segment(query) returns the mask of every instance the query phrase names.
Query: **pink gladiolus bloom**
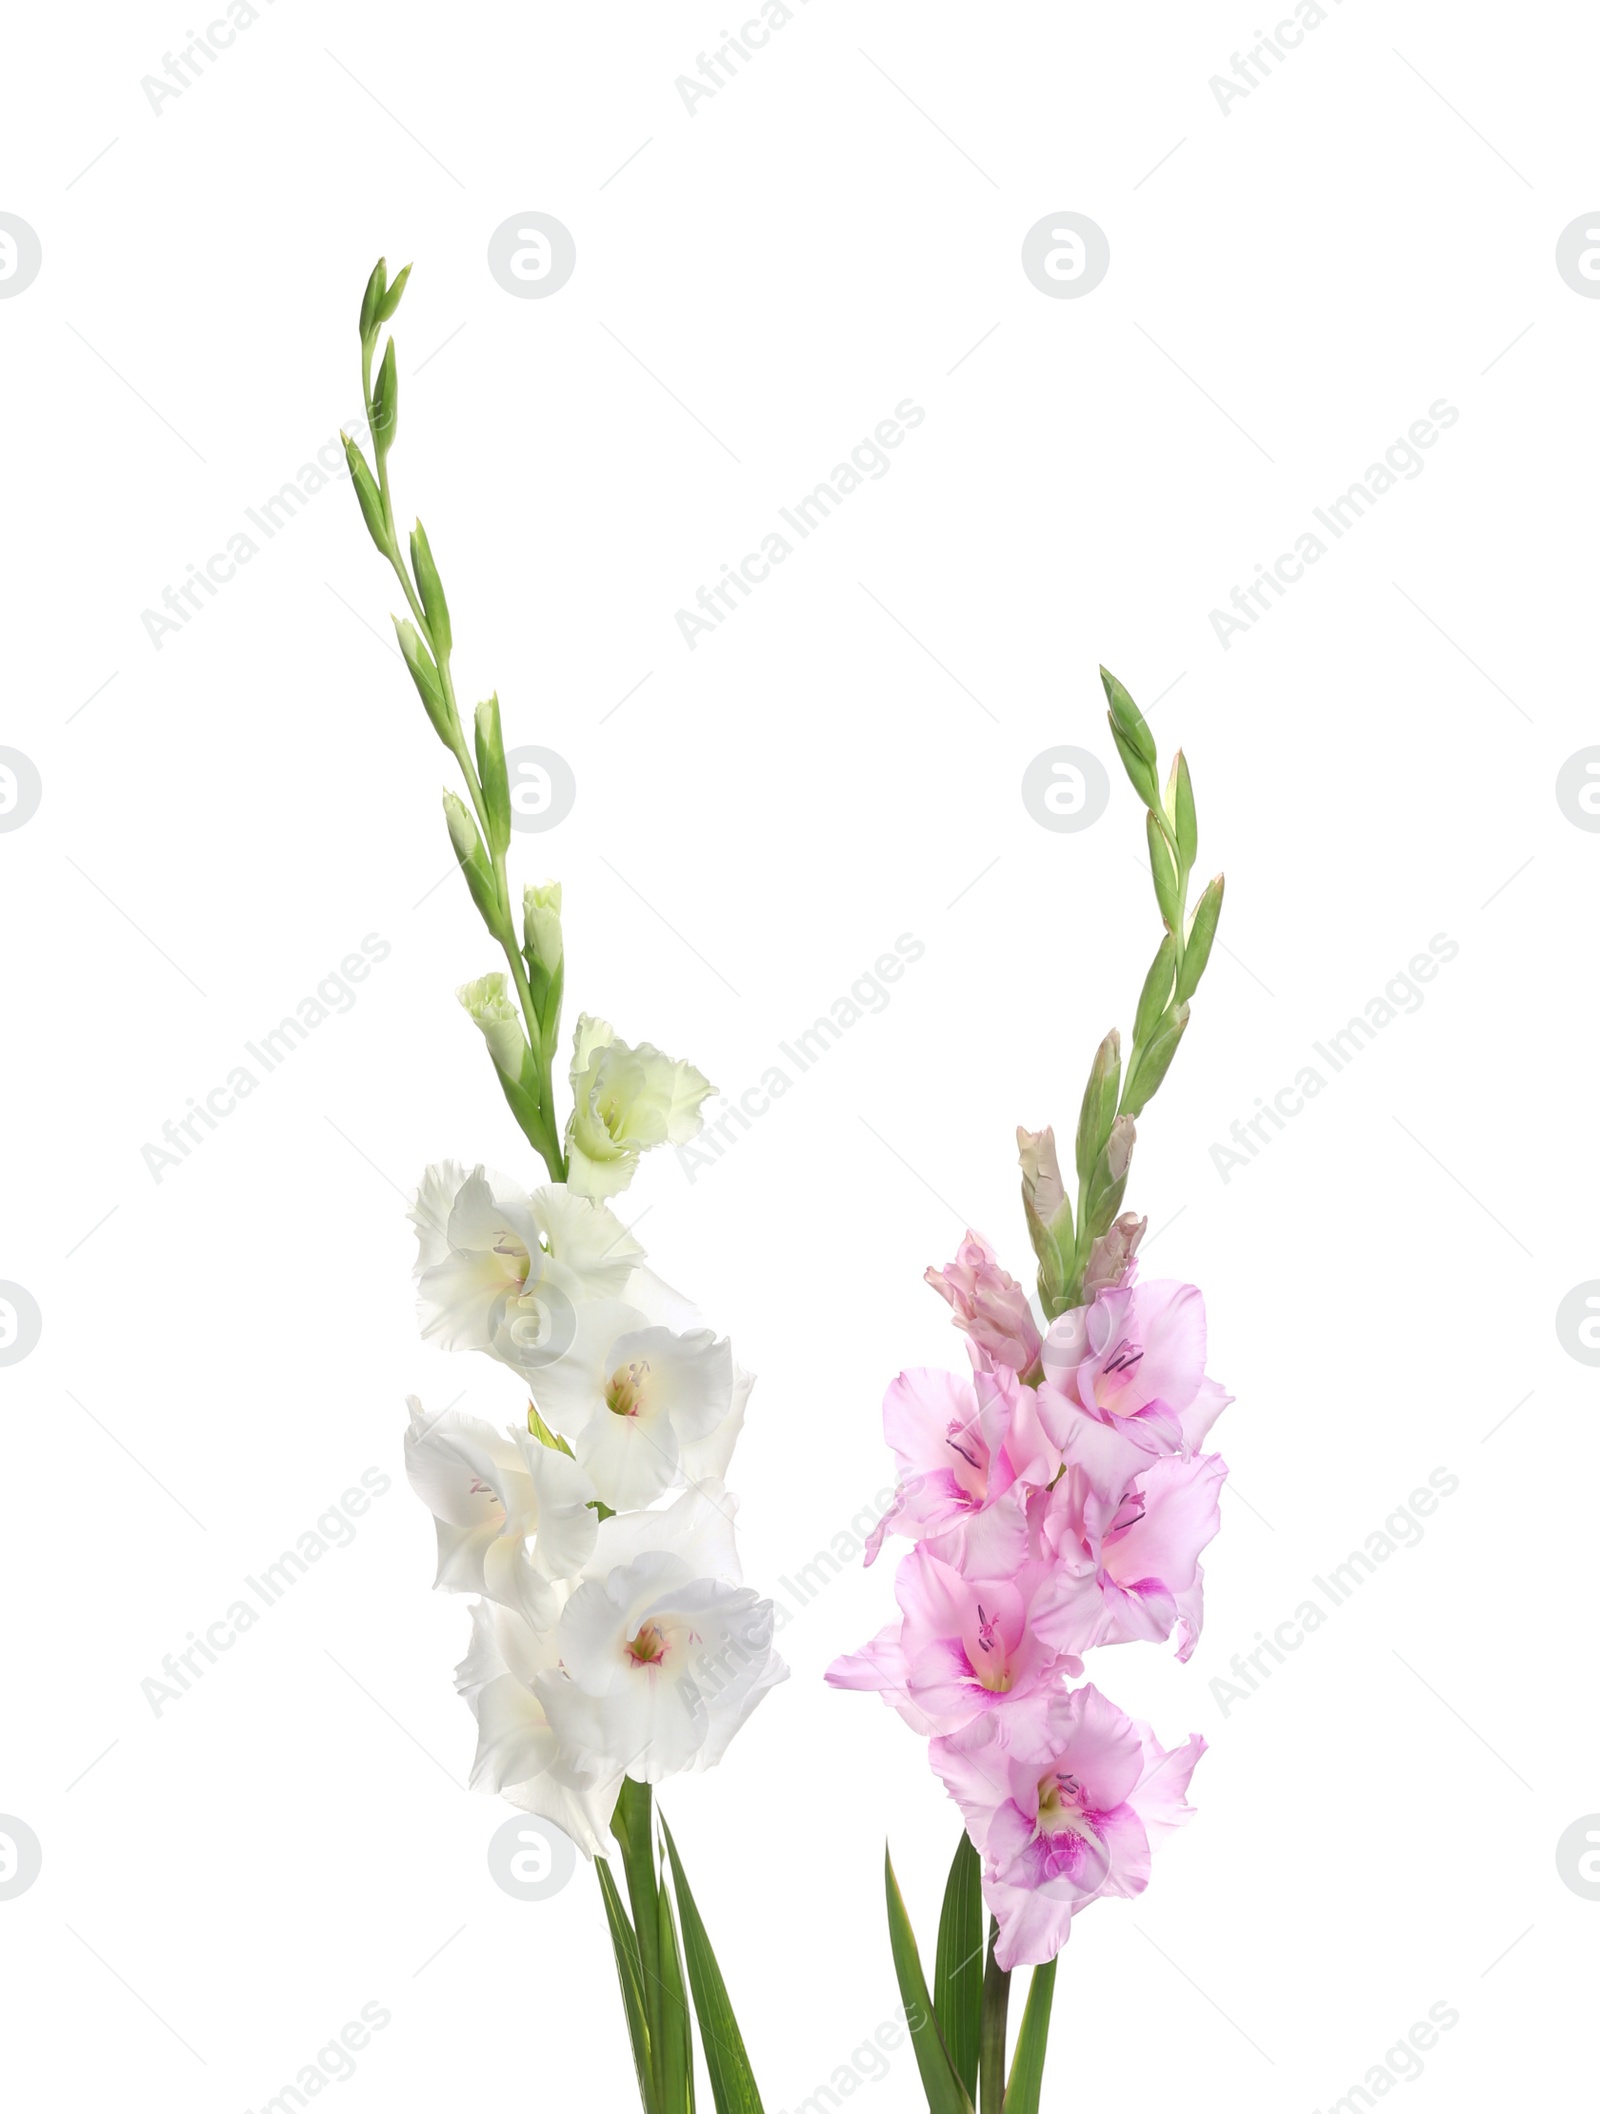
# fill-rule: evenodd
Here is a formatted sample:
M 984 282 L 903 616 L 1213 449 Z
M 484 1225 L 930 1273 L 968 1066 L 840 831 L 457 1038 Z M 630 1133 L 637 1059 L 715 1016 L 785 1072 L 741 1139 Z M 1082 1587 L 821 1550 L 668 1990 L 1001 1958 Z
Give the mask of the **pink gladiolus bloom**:
M 1074 1553 L 1024 1561 L 1006 1578 L 971 1580 L 922 1545 L 901 1562 L 895 1589 L 903 1616 L 860 1651 L 837 1659 L 825 1675 L 833 1686 L 877 1690 L 920 1733 L 950 1732 L 986 1714 L 1010 1711 L 1062 1673 L 1081 1673 L 1077 1651 L 1090 1641 L 1102 1612 L 1093 1562 Z M 999 1502 L 1020 1512 L 1020 1499 L 1009 1497 Z
M 1111 1644 L 1178 1635 L 1180 1662 L 1191 1657 L 1201 1626 L 1202 1572 L 1198 1556 L 1220 1528 L 1219 1493 L 1228 1468 L 1218 1455 L 1143 1457 L 1137 1474 L 1113 1497 L 1099 1493 L 1080 1468 L 1070 1467 L 1040 1507 L 1039 1531 L 1046 1550 L 1086 1557 L 1095 1564 L 1104 1617 L 1093 1642 Z
M 1137 1896 L 1149 1881 L 1151 1841 L 1191 1817 L 1184 1795 L 1205 1743 L 1197 1734 L 1175 1750 L 1163 1750 L 1148 1726 L 1129 1718 L 1088 1684 L 1069 1692 L 1056 1691 L 1038 1706 L 1026 1706 L 1002 1728 L 985 1719 L 932 1744 L 930 1759 L 961 1808 L 982 1861 L 983 1895 L 1000 1928 L 995 1958 L 1002 1969 L 1041 1964 L 1055 1956 L 1067 1940 L 1073 1915 L 1096 1898 Z
M 885 1437 L 898 1462 L 899 1480 L 895 1502 L 868 1539 L 865 1561 L 871 1565 L 890 1531 L 929 1543 L 934 1553 L 975 1575 L 1005 1576 L 1028 1555 L 1026 1525 L 1020 1509 L 996 1503 L 1019 1483 L 1046 1486 L 1062 1464 L 1040 1421 L 1036 1392 L 1005 1369 L 963 1377 L 934 1368 L 902 1372 L 886 1392 L 883 1411 Z
M 1192 1453 L 1231 1398 L 1204 1371 L 1206 1333 L 1203 1297 L 1196 1288 L 1170 1280 L 1104 1290 L 1089 1306 L 1064 1313 L 1051 1324 L 1042 1349 L 1044 1380 L 1039 1396 L 1040 1415 L 1064 1459 L 1078 1462 L 1103 1496 L 1117 1495 L 1129 1479 L 1126 1467 L 1131 1451 L 1150 1456 Z
M 1022 1375 L 1034 1373 L 1041 1352 L 1041 1338 L 1024 1288 L 1007 1273 L 986 1241 L 969 1230 L 954 1261 L 942 1272 L 929 1267 L 924 1278 L 952 1307 L 955 1324 L 969 1336 L 975 1363 L 982 1369 L 1000 1367 Z

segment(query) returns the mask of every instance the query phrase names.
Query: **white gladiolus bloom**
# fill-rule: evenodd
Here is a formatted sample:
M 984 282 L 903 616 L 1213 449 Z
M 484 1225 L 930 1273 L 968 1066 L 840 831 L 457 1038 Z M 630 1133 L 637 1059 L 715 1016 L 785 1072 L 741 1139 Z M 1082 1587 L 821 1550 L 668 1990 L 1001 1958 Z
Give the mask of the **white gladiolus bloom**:
M 570 1075 L 575 1103 L 566 1138 L 569 1187 L 595 1198 L 613 1195 L 629 1185 L 642 1151 L 662 1143 L 685 1143 L 701 1128 L 700 1106 L 714 1088 L 691 1063 L 672 1060 L 647 1042 L 632 1047 L 617 1039 L 609 1023 L 584 1014 L 579 1016 Z
M 575 1589 L 553 1634 L 560 1667 L 536 1672 L 533 1684 L 562 1754 L 618 1756 L 627 1775 L 651 1784 L 675 1772 L 713 1766 L 764 1693 L 788 1674 L 772 1648 L 774 1605 L 747 1588 L 696 1574 L 689 1563 L 669 1549 L 657 1548 Z
M 684 1333 L 646 1324 L 642 1313 L 619 1302 L 598 1301 L 577 1309 L 569 1349 L 533 1377 L 535 1399 L 546 1422 L 569 1435 L 576 1458 L 591 1477 L 601 1500 L 620 1512 L 648 1505 L 678 1479 L 684 1448 L 707 1440 L 725 1425 L 734 1410 L 734 1369 L 730 1344 L 705 1328 Z
M 549 1583 L 580 1571 L 593 1554 L 598 1527 L 593 1484 L 572 1459 L 524 1432 L 503 1433 L 476 1419 L 448 1411 L 429 1419 L 416 1397 L 407 1398 L 411 1419 L 405 1442 L 405 1465 L 412 1487 L 434 1515 L 438 1550 L 437 1586 L 451 1591 L 483 1593 L 543 1626 L 555 1621 L 561 1602 Z
M 427 1169 L 412 1214 L 419 1238 L 418 1286 L 423 1335 L 448 1350 L 482 1349 L 529 1377 L 561 1352 L 570 1336 L 572 1316 L 582 1301 L 621 1294 L 643 1258 L 643 1250 L 606 1208 L 557 1184 L 528 1193 L 479 1167 L 468 1174 L 448 1161 Z
M 563 1754 L 533 1683 L 555 1665 L 554 1633 L 538 1631 L 508 1608 L 480 1602 L 474 1608 L 471 1646 L 456 1675 L 457 1688 L 466 1698 L 478 1723 L 478 1742 L 469 1778 L 470 1788 L 500 1794 L 516 1806 L 555 1822 L 589 1857 L 618 1855 L 609 1825 L 625 1772 L 623 1762 L 599 1750 Z

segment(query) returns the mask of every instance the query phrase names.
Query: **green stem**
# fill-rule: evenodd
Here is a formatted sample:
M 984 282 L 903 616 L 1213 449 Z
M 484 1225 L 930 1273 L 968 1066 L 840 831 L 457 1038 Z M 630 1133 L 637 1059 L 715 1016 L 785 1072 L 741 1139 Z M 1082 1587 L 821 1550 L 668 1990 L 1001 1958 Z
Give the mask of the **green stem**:
M 991 1916 L 981 2007 L 979 2068 L 980 2088 L 979 2114 L 1002 2114 L 1006 2080 L 1007 2017 L 1011 1972 L 999 1968 L 994 1954 L 999 1928 Z
M 503 853 L 494 850 L 486 803 L 459 715 L 448 653 L 435 639 L 401 552 L 390 490 L 387 450 L 379 448 L 373 439 L 386 540 L 385 553 L 402 588 L 415 623 L 438 669 L 455 737 L 450 745 L 465 782 L 483 841 L 490 850 L 496 890 L 497 924 L 492 933 L 504 952 L 532 1048 L 540 1061 L 542 1137 L 534 1141 L 553 1180 L 564 1183 L 568 1169 L 554 1118 L 552 1052 L 546 1048 L 516 934 Z M 373 420 L 371 368 L 376 339 L 362 341 L 362 394 L 370 433 Z
M 652 1787 L 625 1778 L 613 1821 L 613 1831 L 621 1845 L 633 1923 L 640 1956 L 642 1993 L 651 2051 L 652 2085 L 658 2106 L 665 2103 L 664 2058 L 663 1984 L 661 1971 L 659 1914 L 654 1857 Z

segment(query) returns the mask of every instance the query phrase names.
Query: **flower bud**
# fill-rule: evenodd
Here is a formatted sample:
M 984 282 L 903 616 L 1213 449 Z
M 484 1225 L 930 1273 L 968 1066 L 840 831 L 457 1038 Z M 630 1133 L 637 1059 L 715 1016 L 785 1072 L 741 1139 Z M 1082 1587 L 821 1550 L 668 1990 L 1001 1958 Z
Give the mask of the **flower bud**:
M 1131 1159 L 1135 1138 L 1135 1125 L 1130 1117 L 1123 1115 L 1115 1119 L 1105 1148 L 1104 1157 L 1108 1174 L 1114 1182 L 1125 1177 Z
M 522 1023 L 502 972 L 493 972 L 458 988 L 457 998 L 483 1034 L 497 1068 L 503 1077 L 513 1082 L 520 1081 L 527 1044 Z
M 1076 1169 L 1081 1190 L 1106 1142 L 1117 1108 L 1121 1074 L 1121 1045 L 1119 1032 L 1113 1027 L 1097 1048 L 1081 1106 L 1075 1146 Z
M 1131 1272 L 1137 1248 L 1147 1228 L 1148 1219 L 1124 1212 L 1108 1230 L 1091 1244 L 1083 1278 L 1082 1292 L 1084 1301 L 1088 1305 L 1102 1290 L 1118 1288 Z
M 450 838 L 474 903 L 492 931 L 501 932 L 498 892 L 489 860 L 473 817 L 458 795 L 446 789 L 443 802 Z
M 525 887 L 523 899 L 525 952 L 531 965 L 536 964 L 549 976 L 553 976 L 563 959 L 563 941 L 561 920 L 562 890 L 560 882 L 548 882 L 542 885 Z
M 1019 1126 L 1017 1132 L 1019 1159 L 1022 1168 L 1025 1209 L 1044 1227 L 1053 1229 L 1064 1210 L 1070 1224 L 1070 1209 L 1059 1167 L 1053 1131 L 1049 1126 L 1034 1134 Z
M 1038 1277 L 1040 1297 L 1047 1314 L 1054 1314 L 1067 1288 L 1074 1249 L 1073 1214 L 1059 1168 L 1053 1131 L 1049 1126 L 1036 1134 L 1019 1127 L 1017 1133 L 1025 1218 L 1039 1265 Z

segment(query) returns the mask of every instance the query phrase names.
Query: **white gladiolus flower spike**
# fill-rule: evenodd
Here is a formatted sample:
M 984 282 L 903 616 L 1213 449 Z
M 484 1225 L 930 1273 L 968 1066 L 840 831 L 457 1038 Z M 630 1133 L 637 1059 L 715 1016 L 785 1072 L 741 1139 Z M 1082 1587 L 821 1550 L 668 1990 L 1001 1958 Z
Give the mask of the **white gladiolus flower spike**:
M 642 1151 L 664 1142 L 685 1143 L 701 1128 L 700 1106 L 714 1088 L 691 1063 L 672 1060 L 647 1042 L 631 1047 L 617 1039 L 609 1023 L 585 1014 L 579 1016 L 570 1076 L 575 1104 L 566 1135 L 569 1187 L 591 1197 L 606 1197 L 628 1187 Z

